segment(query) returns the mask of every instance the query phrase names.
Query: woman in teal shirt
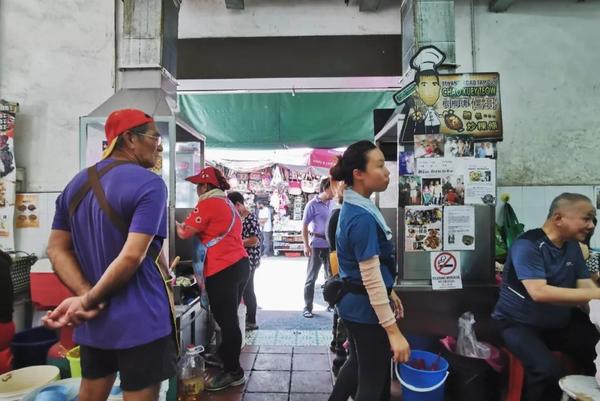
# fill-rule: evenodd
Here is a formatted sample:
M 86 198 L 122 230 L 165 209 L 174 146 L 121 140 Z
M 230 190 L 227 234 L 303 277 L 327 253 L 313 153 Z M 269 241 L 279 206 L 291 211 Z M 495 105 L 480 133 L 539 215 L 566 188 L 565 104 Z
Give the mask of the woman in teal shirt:
M 348 188 L 344 192 L 344 203 L 341 210 L 336 235 L 336 244 L 341 278 L 353 284 L 353 290 L 347 293 L 337 304 L 337 311 L 348 331 L 350 346 L 348 360 L 341 369 L 329 401 L 346 401 L 351 395 L 355 401 L 383 401 L 390 399 L 390 381 L 389 368 L 390 358 L 397 362 L 407 362 L 411 351 L 395 320 L 403 316 L 402 305 L 397 295 L 391 290 L 395 275 L 394 248 L 391 242 L 391 231 L 380 212 L 370 199 L 372 193 L 384 191 L 389 183 L 389 172 L 385 165 L 384 154 L 370 141 L 360 141 L 350 146 L 331 170 L 332 179 L 344 181 Z M 395 313 L 390 305 L 394 305 Z

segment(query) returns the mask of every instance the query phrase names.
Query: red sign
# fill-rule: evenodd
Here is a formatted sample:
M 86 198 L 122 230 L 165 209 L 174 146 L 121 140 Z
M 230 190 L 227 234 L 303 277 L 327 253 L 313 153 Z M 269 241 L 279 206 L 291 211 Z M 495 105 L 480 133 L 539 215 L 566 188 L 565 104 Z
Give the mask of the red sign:
M 309 156 L 309 166 L 314 167 L 318 167 L 330 169 L 332 167 L 337 163 L 338 157 L 342 155 L 340 153 L 330 149 L 314 149 Z
M 442 252 L 435 258 L 434 263 L 434 267 L 437 272 L 442 275 L 449 275 L 455 272 L 457 267 L 457 261 L 454 255 L 450 253 L 446 252 Z

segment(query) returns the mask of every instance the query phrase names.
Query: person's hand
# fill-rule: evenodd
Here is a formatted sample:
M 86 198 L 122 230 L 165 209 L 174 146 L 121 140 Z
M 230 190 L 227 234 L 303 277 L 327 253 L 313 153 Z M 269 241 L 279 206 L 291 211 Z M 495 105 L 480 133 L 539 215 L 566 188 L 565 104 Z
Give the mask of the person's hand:
M 392 302 L 394 312 L 397 320 L 400 319 L 404 318 L 404 308 L 401 300 L 395 291 L 392 290 L 390 297 L 390 301 Z
M 52 311 L 50 311 L 41 319 L 44 326 L 50 329 L 58 329 L 67 326 L 77 326 L 87 320 L 95 318 L 104 308 L 104 304 L 101 304 L 94 308 L 87 310 L 84 306 L 83 296 L 73 297 L 64 299 L 57 308 Z
M 312 248 L 311 250 L 310 246 L 304 245 L 304 253 L 306 257 L 308 257 L 312 256 Z
M 185 234 L 185 226 L 184 224 L 177 221 L 176 222 L 176 228 L 177 234 L 180 238 L 184 236 Z
M 410 347 L 405 337 L 399 332 L 387 335 L 390 343 L 392 354 L 393 354 L 392 359 L 397 363 L 404 363 L 408 361 L 410 357 Z

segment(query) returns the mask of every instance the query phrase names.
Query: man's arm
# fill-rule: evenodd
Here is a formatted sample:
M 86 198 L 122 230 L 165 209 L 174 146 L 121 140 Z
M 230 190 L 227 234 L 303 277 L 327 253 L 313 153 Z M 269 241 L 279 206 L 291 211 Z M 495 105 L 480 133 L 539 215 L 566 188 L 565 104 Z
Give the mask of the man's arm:
M 591 279 L 578 279 L 577 282 L 577 288 L 586 288 L 591 289 L 598 288 L 597 284 Z
M 51 232 L 48 245 L 47 253 L 52 265 L 54 271 L 64 285 L 76 295 L 81 296 L 85 294 L 92 286 L 82 273 L 81 268 L 74 252 L 71 235 L 70 231 L 66 231 L 54 229 Z
M 304 246 L 304 250 L 305 256 L 311 256 L 312 252 L 312 251 L 309 245 L 309 229 L 308 224 L 303 224 L 302 231 L 303 242 Z
M 89 291 L 74 297 L 67 298 L 55 309 L 42 318 L 44 325 L 49 328 L 56 329 L 69 325 L 79 325 L 83 321 L 95 318 L 105 306 L 104 302 L 109 296 L 128 282 L 144 259 L 151 242 L 154 236 L 136 233 L 130 233 L 124 247 L 115 260 L 111 263 L 98 282 Z M 58 260 L 62 260 L 59 255 Z
M 547 303 L 565 305 L 578 305 L 586 303 L 593 299 L 600 299 L 600 289 L 596 287 L 588 287 L 588 283 L 582 283 L 583 287 L 579 287 L 580 282 L 592 281 L 588 279 L 578 280 L 578 288 L 565 288 L 548 285 L 546 280 L 542 279 L 527 279 L 522 281 L 528 293 L 535 302 Z
M 123 248 L 115 260 L 111 263 L 98 282 L 90 291 L 85 294 L 82 301 L 83 305 L 86 310 L 92 309 L 108 298 L 112 294 L 127 283 L 135 273 L 146 256 L 149 247 L 154 236 L 140 233 L 129 233 L 127 239 Z

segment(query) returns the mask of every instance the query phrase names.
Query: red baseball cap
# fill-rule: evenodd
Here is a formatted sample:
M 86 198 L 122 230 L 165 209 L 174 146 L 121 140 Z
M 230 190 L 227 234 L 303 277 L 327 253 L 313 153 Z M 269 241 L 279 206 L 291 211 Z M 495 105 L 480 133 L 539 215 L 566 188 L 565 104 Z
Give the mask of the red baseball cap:
M 219 182 L 217 178 L 216 171 L 215 167 L 207 167 L 203 169 L 196 175 L 188 177 L 185 180 L 195 184 L 201 184 L 205 183 L 214 185 L 215 187 L 219 187 Z
M 140 110 L 136 109 L 123 109 L 112 112 L 108 117 L 105 126 L 105 133 L 108 144 L 108 146 L 103 154 L 103 159 L 108 158 L 113 151 L 118 137 L 125 132 L 141 125 L 149 123 L 154 121 L 152 117 Z

